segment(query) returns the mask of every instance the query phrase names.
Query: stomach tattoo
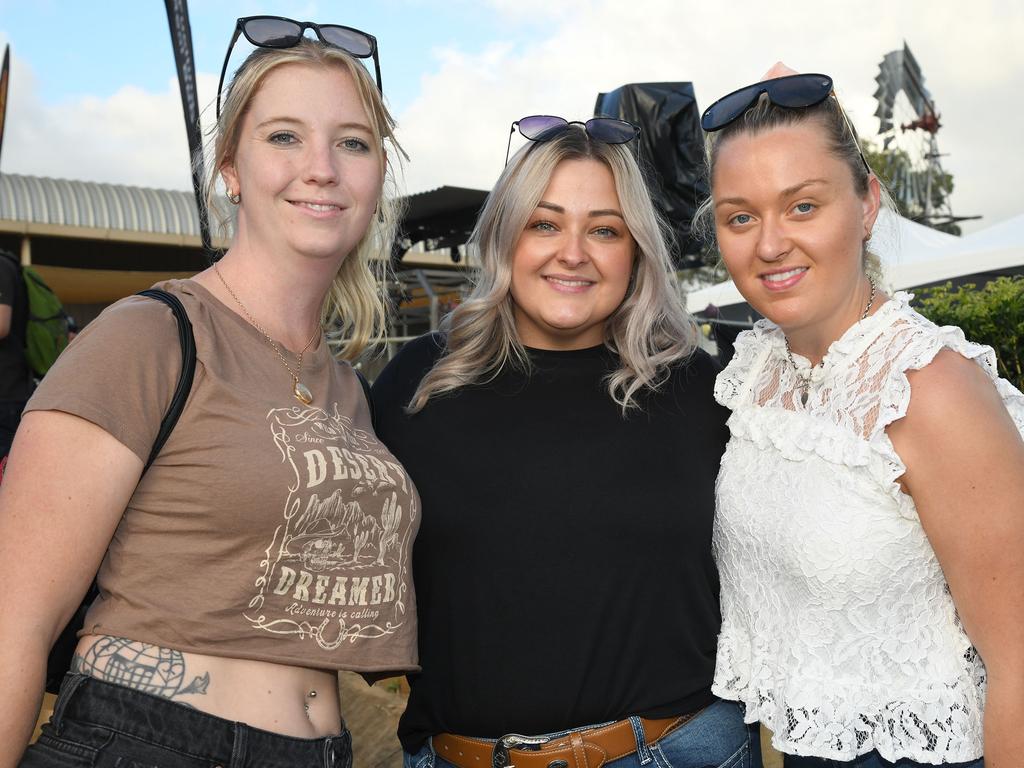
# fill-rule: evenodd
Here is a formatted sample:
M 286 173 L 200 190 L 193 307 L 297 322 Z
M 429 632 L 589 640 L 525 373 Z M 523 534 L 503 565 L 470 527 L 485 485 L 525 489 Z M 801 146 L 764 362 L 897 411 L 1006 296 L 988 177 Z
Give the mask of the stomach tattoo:
M 186 686 L 186 666 L 182 652 L 120 637 L 104 636 L 86 650 L 85 655 L 75 655 L 72 660 L 71 672 L 85 674 L 103 681 L 170 699 L 190 694 L 206 695 L 210 680 L 209 673 L 194 677 Z

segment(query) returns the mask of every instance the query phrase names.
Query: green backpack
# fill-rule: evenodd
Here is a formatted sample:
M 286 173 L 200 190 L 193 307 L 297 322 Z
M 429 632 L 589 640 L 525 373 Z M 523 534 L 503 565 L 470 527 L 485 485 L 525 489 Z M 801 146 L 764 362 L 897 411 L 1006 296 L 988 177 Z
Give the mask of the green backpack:
M 29 366 L 37 376 L 43 376 L 55 362 L 58 356 L 68 344 L 68 317 L 60 300 L 31 266 L 21 266 L 14 254 L 4 251 L 3 255 L 16 263 L 21 271 L 26 290 L 28 311 L 25 336 L 25 354 Z

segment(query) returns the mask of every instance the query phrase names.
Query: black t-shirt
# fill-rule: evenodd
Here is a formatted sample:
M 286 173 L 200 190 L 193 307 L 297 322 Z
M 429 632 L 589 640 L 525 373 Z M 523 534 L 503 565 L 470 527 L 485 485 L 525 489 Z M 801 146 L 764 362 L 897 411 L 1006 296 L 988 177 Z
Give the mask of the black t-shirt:
M 624 418 L 602 379 L 618 366 L 614 354 L 602 347 L 569 352 L 531 351 L 532 375 L 507 369 L 494 380 L 432 399 L 421 412 L 408 417 L 403 410 L 422 377 L 441 355 L 442 338 L 434 334 L 409 343 L 380 375 L 373 388 L 378 434 L 405 466 L 421 494 L 423 515 L 413 559 L 418 608 L 421 673 L 409 676 L 411 696 L 398 733 L 405 749 L 416 752 L 427 737 L 440 732 L 495 738 L 507 733 L 541 734 L 630 716 L 671 717 L 709 704 L 719 624 L 718 579 L 711 552 L 715 481 L 727 438 L 726 411 L 714 402 L 712 392 L 717 366 L 703 351 L 676 367 L 659 392 L 642 397 L 643 410 Z
M 24 354 L 25 330 L 27 319 L 27 299 L 20 267 L 13 259 L 0 252 L 0 305 L 7 305 L 12 307 L 11 327 L 7 336 L 0 340 L 0 402 L 25 402 L 31 393 L 32 385 L 31 373 Z

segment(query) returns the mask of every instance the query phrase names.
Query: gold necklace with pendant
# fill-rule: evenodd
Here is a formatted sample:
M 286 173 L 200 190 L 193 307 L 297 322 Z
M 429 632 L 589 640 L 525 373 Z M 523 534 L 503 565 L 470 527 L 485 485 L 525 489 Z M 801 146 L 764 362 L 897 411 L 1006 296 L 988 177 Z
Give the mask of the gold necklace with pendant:
M 279 346 L 249 312 L 235 293 L 227 283 L 219 269 L 219 265 L 215 263 L 214 269 L 222 284 L 235 301 L 250 324 L 258 330 L 273 349 L 293 381 L 292 393 L 295 398 L 305 405 L 310 405 L 313 401 L 313 396 L 309 388 L 300 381 L 302 369 L 304 353 L 321 333 L 323 329 L 318 326 L 314 333 L 297 355 L 298 361 L 297 369 L 293 371 Z
M 799 381 L 801 406 L 806 406 L 809 396 L 815 369 L 824 366 L 824 358 L 817 363 L 812 365 L 806 376 L 802 374 L 792 354 L 788 339 L 784 334 L 785 350 L 788 358 Z M 876 297 L 876 283 L 872 276 L 868 276 L 870 291 L 867 303 L 859 321 L 866 320 Z

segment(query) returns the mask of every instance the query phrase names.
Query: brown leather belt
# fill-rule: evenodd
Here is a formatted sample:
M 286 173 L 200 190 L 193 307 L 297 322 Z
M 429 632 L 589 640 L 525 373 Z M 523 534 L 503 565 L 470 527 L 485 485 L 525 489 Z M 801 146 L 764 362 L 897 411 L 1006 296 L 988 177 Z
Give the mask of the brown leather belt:
M 638 748 L 631 721 L 625 719 L 603 726 L 569 733 L 549 739 L 508 735 L 495 742 L 444 733 L 431 737 L 434 750 L 439 757 L 461 768 L 598 768 L 603 764 L 636 752 Z M 650 745 L 695 716 L 695 712 L 679 717 L 656 719 L 638 718 L 643 730 L 645 744 Z M 519 746 L 535 747 L 522 750 Z

